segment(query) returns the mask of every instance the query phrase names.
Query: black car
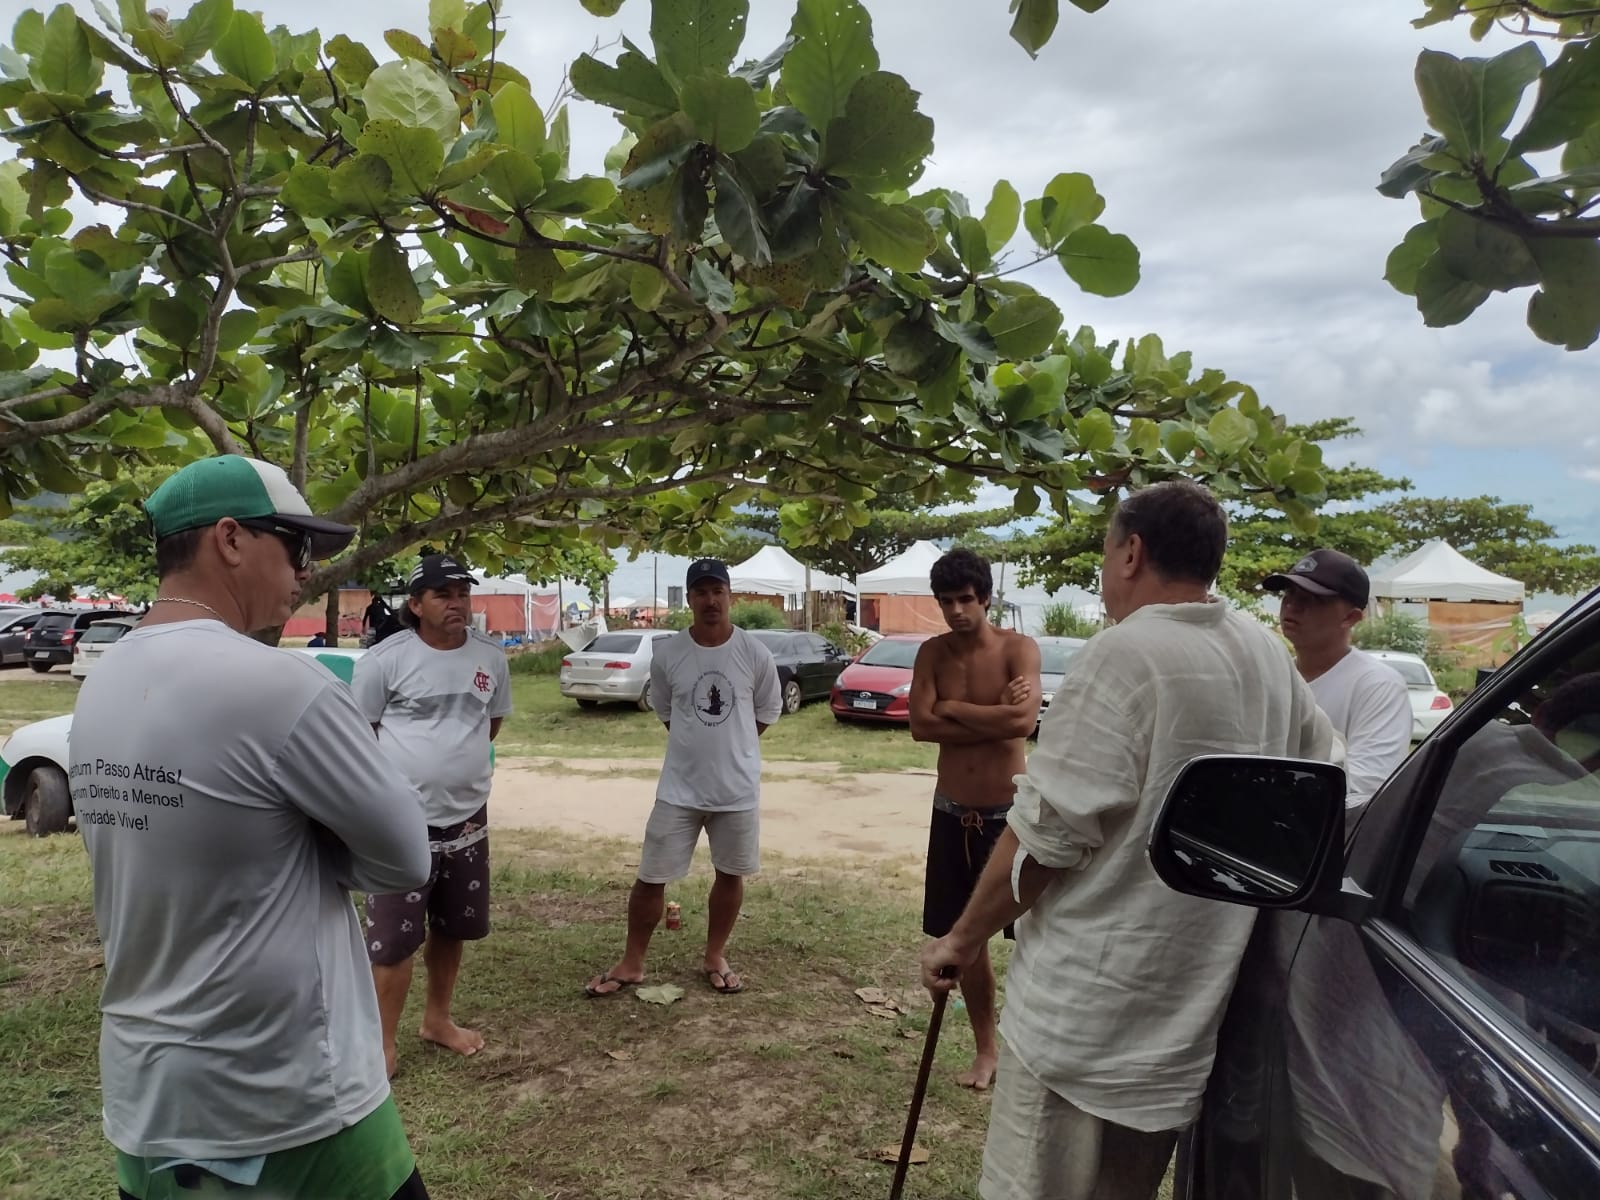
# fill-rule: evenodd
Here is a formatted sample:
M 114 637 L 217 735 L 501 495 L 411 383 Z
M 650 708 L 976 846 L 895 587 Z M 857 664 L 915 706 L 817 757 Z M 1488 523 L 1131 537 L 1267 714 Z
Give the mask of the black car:
M 46 611 L 34 625 L 24 634 L 22 647 L 25 660 L 31 669 L 41 673 L 49 671 L 55 665 L 72 663 L 76 638 L 93 622 L 115 617 L 124 617 L 136 615 L 126 611 L 110 609 L 90 609 L 81 611 Z
M 783 700 L 783 713 L 795 714 L 806 700 L 828 698 L 835 680 L 852 660 L 841 649 L 817 634 L 779 630 L 756 630 L 751 632 L 773 655 L 778 671 Z
M 1176 782 L 1150 839 L 1151 862 L 1169 885 L 1183 892 L 1263 909 L 1225 1017 L 1201 1117 L 1180 1143 L 1176 1200 L 1285 1200 L 1296 1197 L 1536 1200 L 1600 1198 L 1600 597 L 1589 596 L 1478 687 L 1364 807 L 1345 813 L 1343 774 L 1329 766 L 1260 758 L 1198 758 Z
M 25 660 L 23 637 L 43 615 L 45 610 L 24 608 L 9 608 L 0 613 L 0 665 L 21 665 Z

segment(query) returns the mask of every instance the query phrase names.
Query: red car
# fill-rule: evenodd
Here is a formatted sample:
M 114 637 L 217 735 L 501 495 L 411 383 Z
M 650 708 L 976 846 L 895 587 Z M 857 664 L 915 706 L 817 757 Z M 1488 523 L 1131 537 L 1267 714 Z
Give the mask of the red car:
M 888 635 L 870 647 L 840 674 L 831 691 L 830 706 L 838 721 L 860 720 L 909 724 L 909 695 L 915 658 L 921 643 L 933 635 L 919 634 Z

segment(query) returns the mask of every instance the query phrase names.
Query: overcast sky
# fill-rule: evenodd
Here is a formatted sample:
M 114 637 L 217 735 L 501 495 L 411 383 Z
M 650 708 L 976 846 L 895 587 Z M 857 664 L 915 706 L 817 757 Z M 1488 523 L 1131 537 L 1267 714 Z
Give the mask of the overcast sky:
M 1026 199 L 1059 171 L 1087 171 L 1108 201 L 1102 223 L 1133 238 L 1143 253 L 1143 279 L 1134 293 L 1111 301 L 1082 296 L 1052 263 L 1027 277 L 1061 304 L 1070 326 L 1088 322 L 1105 338 L 1159 332 L 1165 343 L 1256 387 L 1264 401 L 1297 420 L 1353 415 L 1366 432 L 1343 456 L 1413 479 L 1420 495 L 1496 494 L 1528 504 L 1572 539 L 1600 543 L 1599 351 L 1571 354 L 1536 341 L 1523 324 L 1528 291 L 1492 299 L 1462 327 L 1434 331 L 1381 279 L 1386 254 L 1417 219 L 1415 203 L 1384 199 L 1373 189 L 1380 172 L 1421 134 L 1425 126 L 1411 76 L 1422 48 L 1484 54 L 1508 47 L 1511 39 L 1474 48 L 1463 25 L 1412 30 L 1421 0 L 1349 0 L 1328 4 L 1193 0 L 1117 0 L 1090 16 L 1063 0 L 1060 28 L 1036 62 L 1009 40 L 1005 0 L 867 0 L 883 67 L 907 76 L 936 125 L 934 160 L 923 184 L 957 187 L 981 206 L 995 178 L 1008 177 Z M 555 95 L 564 65 L 577 54 L 625 34 L 648 49 L 649 0 L 627 0 L 618 18 L 594 19 L 574 0 L 508 0 L 505 58 L 529 74 L 541 103 Z M 426 26 L 426 0 L 348 0 L 338 5 L 272 0 L 268 21 L 356 36 L 384 60 L 383 28 Z M 596 170 L 620 131 L 609 112 L 579 100 L 572 111 L 575 169 Z M 760 57 L 784 38 L 793 9 L 785 0 L 754 0 L 745 53 Z M 0 13 L 21 11 L 17 0 L 0 0 Z

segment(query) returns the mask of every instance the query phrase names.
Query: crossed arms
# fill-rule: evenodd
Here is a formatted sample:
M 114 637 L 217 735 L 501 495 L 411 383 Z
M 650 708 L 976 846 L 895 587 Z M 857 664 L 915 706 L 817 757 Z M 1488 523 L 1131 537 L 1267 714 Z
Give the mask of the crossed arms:
M 972 744 L 1025 737 L 1032 733 L 1038 720 L 1040 655 L 1037 645 L 1031 638 L 1016 636 L 1006 638 L 1005 667 L 1013 675 L 997 703 L 986 704 L 939 698 L 935 676 L 938 659 L 947 650 L 933 639 L 921 646 L 915 662 L 910 700 L 911 731 L 915 740 L 952 744 Z

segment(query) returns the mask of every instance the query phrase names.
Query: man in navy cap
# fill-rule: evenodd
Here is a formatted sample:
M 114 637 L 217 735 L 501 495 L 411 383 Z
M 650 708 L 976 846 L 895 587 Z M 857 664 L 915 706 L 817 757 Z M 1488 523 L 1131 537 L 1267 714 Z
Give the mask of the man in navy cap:
M 591 980 L 584 989 L 592 999 L 614 995 L 643 980 L 647 948 L 664 911 L 665 885 L 687 875 L 702 828 L 707 833 L 715 876 L 708 903 L 708 932 L 702 969 L 709 987 L 723 996 L 738 993 L 745 985 L 724 954 L 742 904 L 744 878 L 758 871 L 760 736 L 780 717 L 781 693 L 775 662 L 765 645 L 730 623 L 731 589 L 727 565 L 712 558 L 691 564 L 685 580 L 693 624 L 672 638 L 658 640 L 653 649 L 650 687 L 655 709 L 668 730 L 668 746 L 628 908 L 628 930 L 625 954 L 612 968 Z

